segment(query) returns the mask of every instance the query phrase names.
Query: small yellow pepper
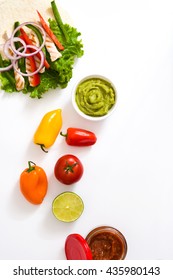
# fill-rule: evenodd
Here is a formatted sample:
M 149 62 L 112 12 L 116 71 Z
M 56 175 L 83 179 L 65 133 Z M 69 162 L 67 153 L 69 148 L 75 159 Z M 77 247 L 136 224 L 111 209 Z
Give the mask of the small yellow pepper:
M 45 114 L 42 119 L 34 135 L 34 140 L 33 138 L 34 143 L 40 145 L 41 149 L 45 152 L 48 152 L 44 149 L 47 148 L 48 148 L 53 145 L 61 129 L 62 125 L 62 120 L 61 109 L 56 109 Z

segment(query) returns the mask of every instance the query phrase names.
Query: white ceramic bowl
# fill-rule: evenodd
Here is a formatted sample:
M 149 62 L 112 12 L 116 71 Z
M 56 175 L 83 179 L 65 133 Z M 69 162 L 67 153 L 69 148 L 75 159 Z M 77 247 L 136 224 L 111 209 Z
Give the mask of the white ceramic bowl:
M 112 83 L 113 82 L 106 77 L 101 75 L 97 75 L 97 74 L 95 75 L 90 75 L 83 78 L 78 81 L 74 87 L 72 93 L 72 104 L 75 110 L 79 115 L 88 120 L 97 121 L 103 120 L 104 119 L 108 117 L 112 114 L 115 109 L 117 101 L 117 92 L 115 87 L 116 86 Z M 100 116 L 91 116 L 86 114 L 82 111 L 81 111 L 76 102 L 76 91 L 79 85 L 80 84 L 85 81 L 89 79 L 92 79 L 95 78 L 103 80 L 109 83 L 113 89 L 115 93 L 115 102 L 113 106 L 110 109 L 107 114 Z

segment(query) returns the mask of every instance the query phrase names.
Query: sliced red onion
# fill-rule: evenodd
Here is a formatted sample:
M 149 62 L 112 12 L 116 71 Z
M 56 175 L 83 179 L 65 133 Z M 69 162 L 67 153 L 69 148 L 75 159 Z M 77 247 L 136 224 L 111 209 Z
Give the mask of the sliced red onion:
M 23 76 L 29 77 L 35 75 L 33 74 L 37 74 L 40 71 L 44 64 L 44 58 L 45 60 L 44 53 L 41 51 L 39 51 L 41 57 L 40 64 L 36 71 L 29 73 L 24 73 L 20 71 L 17 67 L 16 63 L 17 61 L 21 56 L 17 59 L 12 61 L 12 63 L 14 70 L 18 73 Z M 33 45 L 26 45 L 26 48 L 30 49 L 34 49 L 36 50 L 41 49 Z M 33 56 L 33 52 L 31 54 L 30 52 L 28 56 Z
M 0 67 L 0 72 L 2 72 L 9 71 L 13 66 L 11 63 L 9 66 L 5 67 Z
M 42 48 L 44 47 L 46 39 L 46 34 L 43 28 L 38 24 L 34 22 L 25 22 L 21 24 L 13 31 L 11 38 L 4 43 L 3 49 L 4 53 L 8 59 L 12 61 L 12 62 L 9 66 L 0 68 L 0 72 L 7 71 L 11 69 L 13 67 L 16 72 L 23 76 L 27 76 L 28 77 L 38 73 L 42 68 L 44 64 L 45 57 L 43 51 L 42 53 Z M 29 25 L 27 24 L 32 24 L 40 29 L 43 36 L 43 40 L 42 44 L 38 47 L 33 45 L 28 45 L 20 38 L 15 36 L 16 33 L 21 27 Z M 40 64 L 36 71 L 29 73 L 24 73 L 19 70 L 17 66 L 17 62 L 20 58 L 25 57 L 25 58 L 36 55 L 38 53 L 40 53 L 41 58 L 40 60 Z M 15 44 L 15 42 L 19 42 L 23 45 L 20 48 L 16 49 Z M 33 49 L 36 51 L 32 52 L 27 52 L 27 49 Z M 9 52 L 10 49 L 12 53 L 13 51 L 13 55 L 12 56 Z
M 41 50 L 45 44 L 46 36 L 46 34 L 43 28 L 38 24 L 34 22 L 25 22 L 21 24 L 14 30 L 10 39 L 11 43 L 11 47 L 14 52 L 18 55 L 23 57 L 27 57 L 31 55 L 26 53 L 21 52 L 15 48 L 14 42 L 14 38 L 16 38 L 15 35 L 18 30 L 24 26 L 29 25 L 27 24 L 31 24 L 35 26 L 41 30 L 43 37 L 43 41 L 42 43 L 35 52 L 32 53 L 32 55 L 34 55 L 41 51 Z
M 4 45 L 3 52 L 4 50 L 4 53 L 8 59 L 13 60 L 18 59 L 17 55 L 14 52 L 11 47 L 11 41 L 10 39 L 6 41 Z M 26 43 L 21 38 L 15 37 L 13 38 L 14 42 L 20 42 L 23 46 L 18 49 L 19 50 L 17 51 L 22 50 L 21 54 L 24 54 L 22 53 L 26 52 Z M 12 56 L 9 52 L 9 50 L 10 48 L 13 53 L 13 54 Z M 18 57 L 21 58 L 21 55 Z
M 2 67 L 0 67 L 0 73 L 3 72 L 10 70 L 12 68 L 12 64 L 8 65 L 10 66 Z M 3 50 L 4 44 L 0 44 L 0 54 Z

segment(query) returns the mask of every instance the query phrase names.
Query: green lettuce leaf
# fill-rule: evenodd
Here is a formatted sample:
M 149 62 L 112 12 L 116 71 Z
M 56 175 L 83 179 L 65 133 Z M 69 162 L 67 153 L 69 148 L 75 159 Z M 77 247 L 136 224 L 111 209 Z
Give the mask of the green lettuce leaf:
M 50 70 L 47 70 L 43 73 L 40 76 L 41 80 L 40 84 L 36 87 L 32 88 L 30 92 L 30 97 L 34 98 L 36 97 L 40 99 L 42 96 L 42 94 L 46 92 L 50 89 L 54 89 L 58 87 L 59 85 L 57 77 L 57 72 L 53 70 L 49 69 Z
M 11 93 L 15 91 L 16 91 L 15 83 L 14 74 L 13 70 L 9 70 L 11 71 L 1 72 L 0 75 L 0 81 L 1 89 L 7 92 Z M 10 63 L 11 62 L 7 60 L 3 60 L 1 54 L 0 55 L 0 67 L 7 67 Z
M 78 57 L 79 58 L 84 55 L 82 40 L 78 38 L 79 36 L 80 38 L 81 34 L 77 29 L 73 27 L 68 24 L 64 24 L 64 27 L 67 33 L 69 38 L 67 42 L 67 39 L 66 41 L 61 31 L 55 20 L 51 19 L 49 19 L 49 25 L 53 32 L 62 44 L 64 46 L 65 50 L 68 50 L 70 54 Z
M 66 41 L 60 29 L 55 20 L 50 19 L 49 21 L 50 27 L 51 28 L 53 32 L 62 43 L 65 49 L 61 52 L 63 56 L 54 62 L 51 62 L 51 68 L 58 72 L 58 81 L 61 88 L 65 88 L 72 77 L 72 72 L 74 63 L 76 58 L 80 58 L 84 54 L 82 41 L 78 38 L 81 34 L 81 33 L 77 31 L 77 29 L 67 24 L 64 24 L 64 28 L 65 28 L 68 35 L 69 39 L 70 40 Z

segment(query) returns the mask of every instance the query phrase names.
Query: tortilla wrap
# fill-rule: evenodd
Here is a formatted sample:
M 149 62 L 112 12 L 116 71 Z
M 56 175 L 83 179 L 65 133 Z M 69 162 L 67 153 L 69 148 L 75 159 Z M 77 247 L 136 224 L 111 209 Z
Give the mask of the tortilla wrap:
M 0 9 L 1 13 L 0 20 L 0 43 L 4 43 L 5 40 L 10 37 L 14 26 L 14 24 L 17 20 L 21 23 L 28 21 L 33 21 L 37 22 L 39 19 L 37 14 L 37 10 L 39 11 L 45 20 L 46 21 L 50 18 L 54 18 L 51 7 L 51 1 L 53 0 L 15 0 L 17 1 L 11 0 L 0 0 Z M 70 19 L 68 14 L 59 6 L 58 2 L 56 2 L 56 4 L 61 15 L 62 19 L 64 22 L 68 22 L 70 25 Z

